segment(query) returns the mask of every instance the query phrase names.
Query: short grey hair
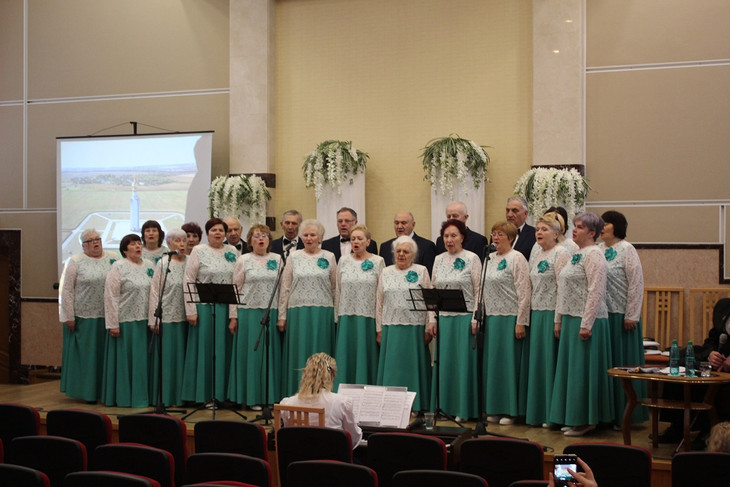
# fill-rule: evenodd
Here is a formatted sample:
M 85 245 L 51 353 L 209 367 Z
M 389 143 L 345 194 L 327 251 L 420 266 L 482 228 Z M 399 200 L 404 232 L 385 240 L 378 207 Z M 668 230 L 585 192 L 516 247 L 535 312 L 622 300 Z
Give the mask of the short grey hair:
M 175 238 L 187 238 L 187 233 L 178 227 L 167 232 L 165 239 L 165 240 L 168 244 L 172 243 Z
M 528 211 L 529 207 L 527 202 L 524 197 L 519 196 L 515 195 L 510 197 L 507 200 L 507 204 L 508 204 L 513 201 L 519 201 L 522 206 L 524 210 Z
M 301 225 L 302 219 L 302 214 L 298 211 L 295 209 L 289 209 L 291 210 L 284 211 L 282 215 L 282 221 L 287 215 L 291 215 L 297 217 Z
M 99 235 L 98 231 L 94 228 L 89 228 L 82 231 L 79 238 L 80 238 L 80 242 L 83 244 L 88 238 L 91 234 L 95 234 Z
M 315 228 L 320 239 L 323 239 L 325 233 L 325 229 L 322 223 L 315 219 L 308 219 L 303 221 L 300 225 L 300 236 L 304 231 L 304 230 L 310 227 Z
M 574 226 L 578 222 L 582 223 L 587 227 L 589 231 L 594 232 L 593 240 L 595 241 L 600 235 L 604 227 L 605 223 L 601 216 L 595 213 L 591 212 L 584 212 L 574 217 L 573 222 Z
M 414 260 L 418 254 L 418 247 L 415 241 L 412 237 L 405 235 L 399 237 L 394 240 L 391 246 L 391 250 L 395 258 L 395 253 L 398 246 L 404 243 L 408 244 L 411 246 L 414 256 Z

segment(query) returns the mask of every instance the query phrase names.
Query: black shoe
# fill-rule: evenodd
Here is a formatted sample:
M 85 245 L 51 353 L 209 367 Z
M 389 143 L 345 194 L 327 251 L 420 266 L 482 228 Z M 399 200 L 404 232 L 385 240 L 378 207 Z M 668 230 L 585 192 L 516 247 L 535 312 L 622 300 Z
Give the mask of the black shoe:
M 670 426 L 658 435 L 658 443 L 663 444 L 672 444 L 677 443 L 683 439 L 683 435 L 681 431 L 677 428 L 673 426 Z M 653 438 L 650 433 L 649 438 L 651 439 Z

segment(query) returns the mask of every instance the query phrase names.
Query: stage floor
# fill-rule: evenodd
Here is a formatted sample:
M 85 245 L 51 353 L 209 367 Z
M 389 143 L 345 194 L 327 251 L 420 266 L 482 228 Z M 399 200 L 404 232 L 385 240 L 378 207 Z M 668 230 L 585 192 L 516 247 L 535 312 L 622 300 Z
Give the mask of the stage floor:
M 116 429 L 118 415 L 150 411 L 154 408 L 141 409 L 108 407 L 98 404 L 88 404 L 83 401 L 69 398 L 59 391 L 59 381 L 56 380 L 28 385 L 14 385 L 0 384 L 0 401 L 31 405 L 40 411 L 42 423 L 45 423 L 45 413 L 50 410 L 64 408 L 78 408 L 99 411 L 109 415 Z M 609 428 L 605 428 L 594 431 L 583 437 L 566 438 L 561 432 L 538 427 L 533 427 L 522 424 L 504 426 L 490 423 L 487 427 L 488 432 L 528 439 L 542 445 L 546 451 L 546 458 L 554 453 L 560 453 L 567 444 L 578 442 L 606 442 L 623 443 L 622 433 Z M 660 445 L 654 450 L 648 437 L 650 430 L 650 423 L 648 421 L 632 427 L 632 444 L 649 449 L 655 461 L 670 461 L 674 450 L 674 445 Z M 212 410 L 202 410 L 196 412 L 185 420 L 188 425 L 189 436 L 193 434 L 194 422 L 212 419 Z M 217 410 L 215 416 L 217 420 L 242 420 L 234 412 L 227 410 Z M 250 420 L 254 419 L 259 412 L 247 410 L 239 411 Z M 438 424 L 442 426 L 457 426 L 447 420 L 439 420 Z M 474 428 L 474 423 L 465 422 L 464 427 Z M 668 425 L 660 423 L 660 432 Z M 174 416 L 183 416 L 177 412 Z

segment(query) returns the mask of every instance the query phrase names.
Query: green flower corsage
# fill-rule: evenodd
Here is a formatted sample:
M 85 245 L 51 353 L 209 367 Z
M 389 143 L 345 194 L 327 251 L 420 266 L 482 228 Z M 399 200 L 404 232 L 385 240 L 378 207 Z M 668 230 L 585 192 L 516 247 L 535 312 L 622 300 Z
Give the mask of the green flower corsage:
M 266 266 L 268 270 L 275 270 L 278 268 L 278 264 L 276 260 L 272 259 L 269 259 L 267 262 Z
M 323 257 L 319 257 L 317 261 L 317 265 L 322 269 L 327 269 L 329 266 L 329 261 Z
M 506 269 L 507 265 L 506 259 L 503 258 L 499 263 L 497 267 L 497 270 L 501 271 L 505 269 Z
M 610 247 L 605 250 L 604 254 L 607 261 L 611 261 L 614 260 L 617 255 L 617 253 L 615 249 L 611 247 Z
M 460 258 L 456 258 L 454 262 L 453 266 L 455 270 L 461 270 L 465 268 L 465 262 L 464 260 Z
M 229 262 L 234 262 L 236 261 L 236 257 L 235 253 L 231 252 L 226 252 L 224 255 L 225 259 Z
M 152 268 L 148 268 L 147 267 L 146 272 L 149 277 L 153 277 L 154 273 L 154 270 Z
M 538 273 L 545 273 L 549 268 L 549 264 L 546 260 L 542 260 L 537 264 Z
M 409 271 L 406 275 L 405 277 L 407 282 L 412 283 L 414 283 L 418 281 L 418 274 L 414 271 Z
M 572 265 L 576 265 L 576 264 L 580 263 L 580 262 L 582 258 L 582 254 L 575 254 L 572 256 L 571 263 Z
M 373 268 L 374 266 L 373 262 L 371 260 L 367 259 L 361 263 L 361 268 L 363 271 L 367 271 Z

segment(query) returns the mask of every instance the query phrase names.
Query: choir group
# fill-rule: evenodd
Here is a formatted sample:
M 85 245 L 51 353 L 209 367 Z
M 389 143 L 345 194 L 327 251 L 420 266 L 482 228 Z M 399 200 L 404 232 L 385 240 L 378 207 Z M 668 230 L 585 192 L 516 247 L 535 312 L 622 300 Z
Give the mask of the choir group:
M 125 235 L 117 252 L 103 249 L 100 233 L 90 228 L 81 233 L 83 252 L 67 260 L 61 281 L 60 320 L 65 325 L 61 390 L 71 397 L 118 407 L 145 407 L 160 400 L 167 406 L 223 400 L 256 409 L 295 394 L 307 359 L 317 352 L 333 355 L 339 365 L 334 388 L 343 383 L 405 386 L 416 393 L 414 411 L 441 409 L 459 418 L 476 418 L 485 412 L 488 420 L 506 425 L 518 421 L 562 430 L 566 436 L 581 436 L 602 423 L 619 425 L 624 409 L 623 391 L 605 372 L 611 367 L 644 363 L 640 315 L 643 284 L 641 265 L 634 247 L 625 241 L 627 222 L 623 215 L 612 210 L 601 215 L 586 212 L 574 217 L 572 239 L 565 239 L 567 215 L 563 208 L 552 208 L 532 226 L 526 224 L 527 203 L 514 196 L 507 201 L 506 219 L 493 225 L 488 239 L 467 227 L 468 213 L 463 202 L 450 203 L 436 244 L 415 234 L 413 214 L 400 210 L 394 217 L 395 238 L 381 245 L 380 255 L 367 227 L 358 224 L 356 211 L 346 207 L 337 212 L 338 236 L 324 241 L 324 225 L 290 210 L 282 216 L 283 237 L 275 239 L 266 225 L 253 225 L 242 241 L 240 223 L 234 218 L 212 218 L 204 225 L 208 243 L 201 243 L 203 229 L 193 222 L 165 233 L 156 221 L 146 221 L 140 235 Z M 420 298 L 421 288 L 461 289 L 468 312 L 428 312 Z M 196 291 L 199 283 L 234 284 L 239 303 L 207 303 Z M 647 412 L 637 408 L 633 421 L 644 421 Z

